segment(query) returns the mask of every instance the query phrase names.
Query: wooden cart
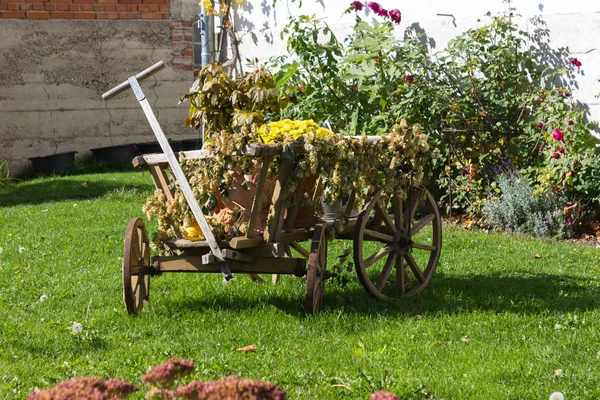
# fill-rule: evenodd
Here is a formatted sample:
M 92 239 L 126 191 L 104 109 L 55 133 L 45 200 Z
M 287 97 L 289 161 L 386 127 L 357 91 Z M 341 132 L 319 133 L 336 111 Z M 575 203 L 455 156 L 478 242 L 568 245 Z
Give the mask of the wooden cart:
M 325 281 L 333 275 L 327 268 L 327 231 L 332 228 L 335 219 L 322 216 L 308 226 L 299 226 L 296 222 L 306 179 L 300 180 L 294 193 L 289 193 L 286 183 L 295 173 L 293 159 L 281 157 L 272 197 L 264 205 L 260 194 L 267 178 L 268 165 L 281 153 L 281 146 L 255 143 L 246 147 L 243 155 L 256 158 L 262 166 L 249 218 L 247 233 L 227 241 L 216 241 L 193 195 L 183 172 L 137 82 L 162 68 L 161 62 L 102 95 L 107 99 L 132 86 L 164 153 L 139 156 L 133 160 L 134 166 L 148 169 L 157 188 L 163 192 L 167 201 L 173 198 L 172 183 L 174 179 L 183 193 L 206 239 L 202 241 L 189 241 L 173 226 L 176 239 L 165 243 L 176 255 L 150 257 L 149 239 L 142 219 L 134 218 L 130 220 L 125 236 L 122 272 L 124 300 L 129 314 L 141 312 L 149 298 L 151 277 L 165 272 L 190 272 L 221 273 L 230 280 L 234 273 L 287 275 L 306 276 L 305 310 L 309 313 L 318 312 L 322 300 Z M 357 215 L 353 214 L 355 196 L 351 193 L 343 214 L 347 222 L 337 237 L 352 240 L 354 265 L 360 282 L 371 296 L 383 300 L 420 293 L 429 282 L 438 264 L 442 243 L 442 230 L 440 214 L 435 201 L 425 187 L 417 182 L 403 181 L 407 195 L 404 199 L 381 188 L 375 190 Z M 254 229 L 259 213 L 266 206 L 269 210 L 268 224 L 261 235 L 256 235 Z M 203 150 L 183 152 L 184 159 L 202 159 L 208 156 Z M 313 201 L 320 201 L 322 185 L 317 184 L 313 194 Z M 296 197 L 292 207 L 286 208 L 287 199 Z M 291 148 L 296 153 L 303 151 L 302 144 Z M 386 137 L 372 137 L 367 140 L 386 140 Z M 311 241 L 307 248 L 299 243 Z

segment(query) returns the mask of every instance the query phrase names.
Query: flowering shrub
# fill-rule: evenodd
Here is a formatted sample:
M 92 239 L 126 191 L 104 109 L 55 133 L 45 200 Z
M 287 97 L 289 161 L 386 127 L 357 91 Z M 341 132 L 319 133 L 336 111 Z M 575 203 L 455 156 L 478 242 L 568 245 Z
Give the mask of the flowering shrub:
M 193 381 L 187 384 L 182 384 L 182 378 L 190 375 L 197 368 L 193 362 L 183 359 L 170 358 L 167 362 L 158 365 L 141 377 L 148 389 L 146 399 L 167 400 L 185 399 L 192 400 L 220 400 L 224 399 L 239 400 L 286 400 L 287 396 L 285 391 L 272 382 L 240 378 L 234 375 L 228 376 L 215 381 Z M 79 400 L 84 399 L 95 400 L 124 399 L 139 389 L 124 381 L 111 379 L 107 381 L 97 377 L 87 377 L 83 378 L 75 378 L 59 383 L 54 388 L 32 392 L 28 400 Z M 380 391 L 371 395 L 370 400 L 393 400 L 399 398 L 392 393 Z
M 124 399 L 130 394 L 139 390 L 134 386 L 121 380 L 110 379 L 106 381 L 98 377 L 83 377 L 79 378 L 73 378 L 58 384 L 53 388 L 34 392 L 27 398 L 30 400 L 68 400 L 91 399 L 97 400 Z

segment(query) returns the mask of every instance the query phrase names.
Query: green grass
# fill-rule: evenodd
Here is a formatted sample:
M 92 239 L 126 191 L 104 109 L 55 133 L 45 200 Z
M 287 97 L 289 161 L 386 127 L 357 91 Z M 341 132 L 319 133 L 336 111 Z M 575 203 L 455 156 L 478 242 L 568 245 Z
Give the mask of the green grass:
M 70 377 L 92 375 L 125 379 L 142 388 L 139 377 L 149 368 L 172 356 L 192 359 L 198 366 L 193 379 L 212 380 L 228 374 L 277 382 L 292 399 L 367 399 L 369 394 L 383 388 L 405 398 L 423 399 L 423 389 L 442 399 L 545 399 L 554 391 L 562 391 L 569 399 L 600 398 L 600 250 L 591 247 L 496 233 L 470 232 L 450 227 L 444 228 L 444 247 L 437 273 L 421 295 L 391 303 L 374 302 L 363 290 L 354 274 L 344 287 L 331 281 L 326 284 L 323 312 L 311 317 L 303 313 L 305 280 L 284 276 L 279 285 L 259 285 L 242 276 L 226 285 L 218 274 L 167 274 L 152 279 L 150 306 L 136 318 L 127 315 L 122 301 L 120 271 L 124 232 L 129 218 L 140 216 L 145 197 L 154 190 L 149 175 L 134 171 L 38 179 L 0 188 L 0 351 L 0 399 L 26 398 L 33 389 L 49 387 Z M 352 243 L 340 241 L 330 243 L 329 254 L 330 265 Z M 85 326 L 82 335 L 74 336 L 70 328 L 75 321 Z M 237 347 L 256 344 L 256 353 L 236 352 Z M 38 301 L 45 294 L 49 300 Z

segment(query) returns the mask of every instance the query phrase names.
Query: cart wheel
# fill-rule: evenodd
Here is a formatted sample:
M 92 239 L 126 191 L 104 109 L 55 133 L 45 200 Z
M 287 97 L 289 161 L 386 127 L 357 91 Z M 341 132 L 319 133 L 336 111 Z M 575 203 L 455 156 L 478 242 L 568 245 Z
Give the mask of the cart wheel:
M 308 260 L 307 281 L 305 303 L 305 311 L 310 314 L 314 314 L 320 309 L 324 290 L 324 285 L 327 278 L 327 273 L 326 269 L 327 263 L 327 238 L 325 232 L 325 226 L 319 223 L 315 228 L 312 241 L 311 249 Z
M 436 202 L 424 186 L 413 181 L 412 191 L 406 180 L 400 183 L 405 188 L 406 198 L 402 200 L 399 195 L 385 194 L 382 188 L 376 190 L 370 201 L 365 204 L 358 217 L 354 237 L 354 258 L 355 266 L 360 282 L 371 296 L 383 300 L 417 294 L 426 287 L 435 271 L 440 257 L 442 242 L 442 228 L 441 219 Z
M 148 301 L 150 280 L 150 276 L 147 269 L 150 265 L 150 256 L 149 243 L 144 223 L 140 218 L 132 218 L 129 222 L 126 233 L 124 244 L 124 254 L 122 270 L 123 282 L 123 292 L 124 300 L 128 313 L 132 315 L 141 312 Z

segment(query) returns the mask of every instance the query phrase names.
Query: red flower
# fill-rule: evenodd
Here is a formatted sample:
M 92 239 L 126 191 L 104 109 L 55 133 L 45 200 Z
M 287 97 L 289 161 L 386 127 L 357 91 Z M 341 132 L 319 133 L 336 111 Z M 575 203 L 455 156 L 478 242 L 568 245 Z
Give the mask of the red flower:
M 564 141 L 564 132 L 560 131 L 559 127 L 554 130 L 553 137 L 554 139 L 558 141 Z
M 543 152 L 544 148 L 543 146 L 540 146 L 539 149 L 540 152 Z
M 394 9 L 394 10 L 389 11 L 389 15 L 393 23 L 399 24 L 401 21 L 401 13 L 398 9 Z
M 354 1 L 349 5 L 353 8 L 358 11 L 361 11 L 363 8 L 363 3 L 359 1 Z
M 574 65 L 579 68 L 580 66 L 581 68 L 582 63 L 576 58 L 571 58 L 570 61 L 571 64 Z
M 565 149 L 563 147 L 559 147 L 558 150 L 559 153 L 562 154 L 564 153 Z
M 574 123 L 574 121 L 570 119 L 568 121 L 568 125 L 573 125 Z
M 411 83 L 415 80 L 414 79 L 413 75 L 409 74 L 408 73 L 405 77 L 405 82 L 410 83 Z
M 557 152 L 555 152 L 552 157 L 555 159 L 556 159 L 560 158 L 560 154 Z
M 543 128 L 544 124 L 543 122 L 538 122 L 536 126 L 540 129 Z
M 572 94 L 568 91 L 565 91 L 564 94 L 565 97 L 570 97 L 571 95 Z

